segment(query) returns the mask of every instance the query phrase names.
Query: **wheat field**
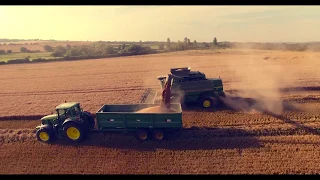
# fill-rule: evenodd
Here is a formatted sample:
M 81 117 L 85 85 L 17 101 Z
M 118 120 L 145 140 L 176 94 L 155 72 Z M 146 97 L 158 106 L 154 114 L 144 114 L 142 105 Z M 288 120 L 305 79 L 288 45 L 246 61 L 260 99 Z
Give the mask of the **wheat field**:
M 320 139 L 319 135 L 320 123 L 320 73 L 318 69 L 320 62 L 320 53 L 307 52 L 274 51 L 242 49 L 234 50 L 196 50 L 150 55 L 67 62 L 53 62 L 34 64 L 20 64 L 0 66 L 0 120 L 0 174 L 7 174 L 123 174 L 320 174 Z M 170 73 L 170 68 L 187 66 L 205 73 L 207 77 L 221 77 L 227 97 L 225 101 L 229 108 L 205 110 L 195 107 L 187 107 L 183 109 L 183 125 L 185 129 L 179 135 L 162 142 L 138 142 L 131 136 L 120 134 L 92 134 L 81 144 L 70 144 L 62 140 L 52 144 L 44 144 L 36 141 L 35 127 L 41 123 L 39 119 L 19 120 L 15 116 L 49 115 L 57 105 L 65 101 L 79 101 L 83 109 L 94 113 L 104 104 L 125 104 L 138 103 L 140 97 L 146 88 L 160 89 L 156 77 Z M 248 99 L 254 100 L 253 105 Z

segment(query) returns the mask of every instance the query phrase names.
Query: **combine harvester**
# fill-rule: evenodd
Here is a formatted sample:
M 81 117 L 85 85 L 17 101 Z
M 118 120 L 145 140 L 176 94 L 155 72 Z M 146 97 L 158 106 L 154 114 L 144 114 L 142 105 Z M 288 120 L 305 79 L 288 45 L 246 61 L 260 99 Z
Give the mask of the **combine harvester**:
M 148 89 L 146 94 L 144 94 L 142 102 L 137 104 L 105 104 L 95 114 L 96 118 L 89 112 L 82 110 L 79 102 L 66 102 L 57 106 L 55 114 L 45 116 L 41 118 L 41 125 L 36 127 L 36 136 L 39 141 L 44 142 L 50 142 L 57 138 L 65 138 L 71 141 L 76 142 L 83 141 L 90 132 L 113 132 L 134 134 L 138 139 L 143 141 L 148 139 L 161 140 L 165 138 L 168 133 L 178 131 L 183 129 L 181 99 L 183 103 L 194 102 L 200 103 L 202 107 L 208 108 L 218 105 L 219 96 L 224 96 L 222 83 L 221 79 L 206 78 L 204 74 L 198 71 L 193 72 L 188 68 L 176 68 L 171 70 L 171 74 L 167 76 L 162 76 L 158 77 L 162 88 L 162 93 L 159 100 L 156 90 Z M 182 91 L 183 97 L 180 96 Z M 145 111 L 147 109 L 150 111 Z
M 221 97 L 225 97 L 223 87 L 223 83 L 221 78 L 207 78 L 205 74 L 199 71 L 191 71 L 191 67 L 184 67 L 180 68 L 171 68 L 171 73 L 166 76 L 158 76 L 157 78 L 160 83 L 163 92 L 165 86 L 165 82 L 171 82 L 171 101 L 175 103 L 187 104 L 191 104 L 197 103 L 201 107 L 206 108 L 217 107 L 222 104 Z M 144 93 L 140 99 L 140 103 L 153 103 L 158 104 L 161 100 L 161 96 L 159 96 L 155 89 L 148 88 Z

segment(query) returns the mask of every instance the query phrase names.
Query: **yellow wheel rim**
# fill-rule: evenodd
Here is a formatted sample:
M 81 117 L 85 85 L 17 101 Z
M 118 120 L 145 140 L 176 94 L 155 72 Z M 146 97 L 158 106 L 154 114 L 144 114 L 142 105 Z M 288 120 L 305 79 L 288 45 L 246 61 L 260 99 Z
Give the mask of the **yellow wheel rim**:
M 73 127 L 69 127 L 67 130 L 67 135 L 70 139 L 75 140 L 79 139 L 80 136 L 80 132 L 77 128 Z
M 205 107 L 209 107 L 211 104 L 212 103 L 208 100 L 205 100 L 203 103 L 204 108 Z
M 147 134 L 145 133 L 141 133 L 139 136 L 140 139 L 145 140 L 147 138 Z
M 160 139 L 159 140 L 163 138 L 163 134 L 161 132 L 157 132 L 155 135 L 156 139 Z
M 49 140 L 49 136 L 47 132 L 40 132 L 39 137 L 42 141 L 48 141 Z

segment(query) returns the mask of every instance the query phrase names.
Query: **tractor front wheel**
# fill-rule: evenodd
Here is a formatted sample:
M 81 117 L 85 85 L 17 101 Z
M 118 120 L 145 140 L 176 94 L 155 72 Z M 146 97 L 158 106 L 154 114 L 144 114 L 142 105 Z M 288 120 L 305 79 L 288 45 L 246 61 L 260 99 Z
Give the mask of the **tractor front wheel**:
M 48 143 L 52 141 L 53 139 L 54 141 L 54 136 L 53 132 L 46 128 L 41 129 L 37 130 L 36 135 L 38 141 Z

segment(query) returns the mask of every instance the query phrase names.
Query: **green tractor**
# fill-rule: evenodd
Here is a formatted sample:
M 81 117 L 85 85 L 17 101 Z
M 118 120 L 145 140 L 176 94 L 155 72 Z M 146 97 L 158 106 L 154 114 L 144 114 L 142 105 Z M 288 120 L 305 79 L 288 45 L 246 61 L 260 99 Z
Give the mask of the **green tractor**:
M 45 116 L 41 118 L 41 125 L 36 127 L 36 136 L 38 140 L 44 142 L 48 142 L 53 141 L 56 137 L 61 138 L 66 138 L 72 141 L 80 141 L 85 138 L 90 129 L 93 129 L 95 124 L 94 118 L 90 112 L 84 111 L 80 108 L 80 103 L 76 102 L 70 102 L 64 103 L 56 106 L 56 113 L 54 114 Z
M 222 102 L 220 97 L 225 97 L 223 87 L 223 83 L 221 78 L 207 78 L 205 74 L 199 71 L 191 71 L 191 67 L 184 67 L 180 68 L 172 68 L 169 75 L 163 76 L 158 76 L 157 78 L 160 82 L 161 88 L 163 91 L 164 86 L 167 81 L 171 81 L 171 97 L 173 103 L 189 104 L 194 103 L 198 103 L 202 108 L 218 107 Z M 141 98 L 141 103 L 151 102 L 158 103 L 160 99 L 155 91 L 151 89 L 147 89 Z

